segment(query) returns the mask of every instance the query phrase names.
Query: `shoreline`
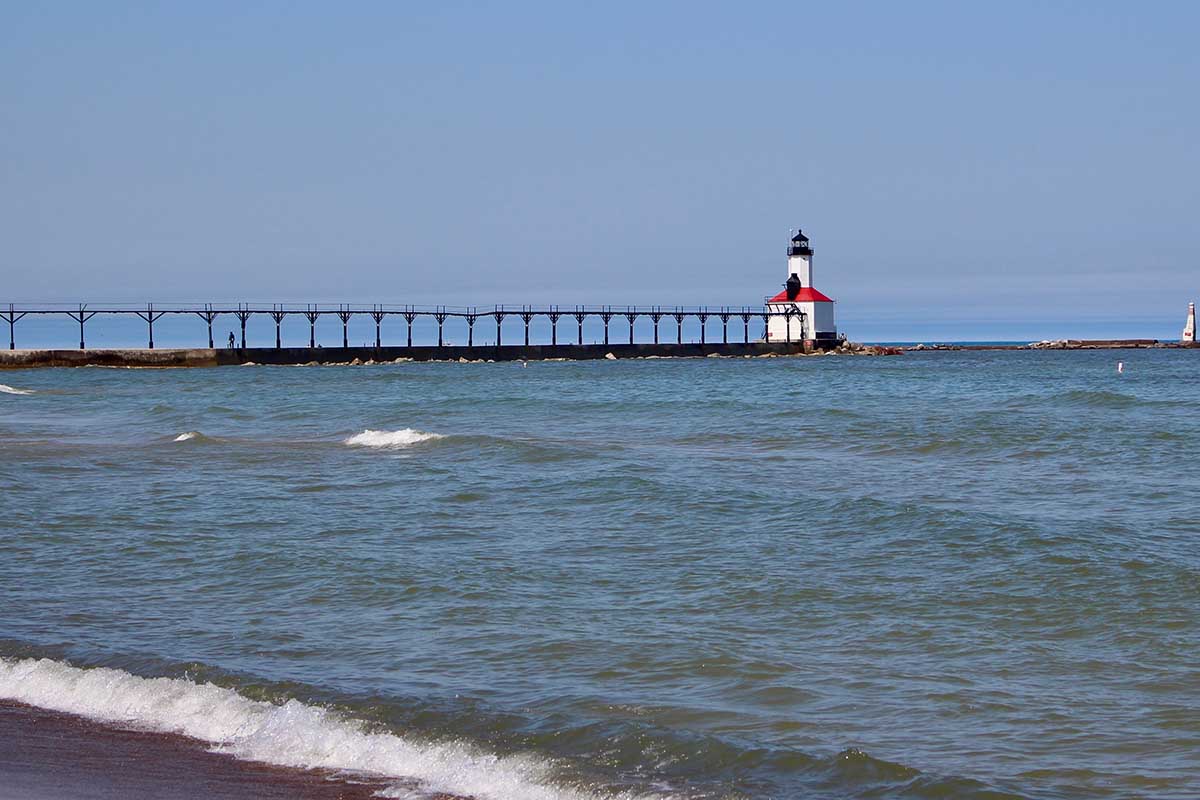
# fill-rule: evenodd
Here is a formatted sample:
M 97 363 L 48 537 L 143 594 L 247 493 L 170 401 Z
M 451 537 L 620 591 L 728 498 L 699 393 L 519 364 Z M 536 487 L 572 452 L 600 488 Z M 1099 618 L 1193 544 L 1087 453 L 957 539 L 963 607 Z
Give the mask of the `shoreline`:
M 110 726 L 82 717 L 0 699 L 0 800 L 56 800 L 67 797 L 89 800 L 183 800 L 202 796 L 227 800 L 285 800 L 368 800 L 390 784 L 381 779 L 337 774 L 327 771 L 294 769 L 248 761 L 208 750 L 204 743 L 179 734 L 149 732 Z

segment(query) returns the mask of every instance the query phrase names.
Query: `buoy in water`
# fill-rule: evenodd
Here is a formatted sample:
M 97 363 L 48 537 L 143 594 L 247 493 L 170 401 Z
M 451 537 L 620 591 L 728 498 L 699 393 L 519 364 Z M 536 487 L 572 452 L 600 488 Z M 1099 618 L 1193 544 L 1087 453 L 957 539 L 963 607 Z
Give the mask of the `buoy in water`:
M 1123 374 L 1124 368 L 1124 366 L 1123 362 L 1118 362 L 1117 369 L 1118 374 Z

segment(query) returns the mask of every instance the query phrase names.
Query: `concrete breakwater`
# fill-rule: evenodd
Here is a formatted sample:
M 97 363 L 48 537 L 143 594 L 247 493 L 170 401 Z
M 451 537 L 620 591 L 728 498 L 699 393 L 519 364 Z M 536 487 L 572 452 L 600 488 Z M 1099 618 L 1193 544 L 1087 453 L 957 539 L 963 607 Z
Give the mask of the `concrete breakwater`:
M 97 366 L 135 368 L 213 367 L 248 364 L 277 365 L 332 364 L 407 361 L 507 361 L 561 359 L 572 360 L 702 357 L 769 357 L 803 355 L 807 352 L 803 343 L 751 343 L 501 345 L 497 346 L 328 347 L 143 349 L 72 349 L 0 351 L 0 368 L 63 367 Z M 847 343 L 831 352 L 870 355 L 899 354 L 897 348 L 877 348 Z

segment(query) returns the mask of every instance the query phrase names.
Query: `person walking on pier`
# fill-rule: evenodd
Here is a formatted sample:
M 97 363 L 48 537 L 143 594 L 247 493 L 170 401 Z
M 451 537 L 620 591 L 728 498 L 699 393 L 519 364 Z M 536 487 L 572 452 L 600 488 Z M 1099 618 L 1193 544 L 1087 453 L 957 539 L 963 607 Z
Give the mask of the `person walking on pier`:
M 235 349 L 235 335 L 231 330 L 228 337 L 228 349 Z

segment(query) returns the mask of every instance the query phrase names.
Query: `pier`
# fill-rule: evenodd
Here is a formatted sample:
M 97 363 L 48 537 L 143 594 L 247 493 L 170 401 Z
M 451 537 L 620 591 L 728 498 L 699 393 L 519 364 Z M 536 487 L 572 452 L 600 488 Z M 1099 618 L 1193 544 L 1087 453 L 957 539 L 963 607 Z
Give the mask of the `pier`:
M 316 348 L 315 326 L 321 316 L 334 316 L 342 322 L 342 348 L 348 347 L 348 323 L 354 316 L 368 317 L 374 321 L 376 348 L 384 347 L 381 334 L 382 322 L 389 317 L 403 318 L 407 326 L 406 347 L 412 347 L 413 323 L 424 317 L 437 323 L 438 347 L 444 346 L 446 323 L 464 325 L 469 348 L 474 346 L 475 323 L 484 318 L 494 319 L 497 346 L 503 342 L 503 321 L 510 317 L 522 320 L 524 331 L 524 346 L 530 346 L 530 324 L 539 317 L 551 322 L 551 346 L 559 345 L 559 321 L 566 315 L 576 322 L 576 345 L 584 345 L 583 324 L 588 317 L 602 320 L 605 346 L 617 342 L 611 323 L 628 324 L 628 344 L 635 344 L 635 321 L 647 317 L 653 322 L 653 344 L 660 344 L 660 323 L 665 319 L 675 322 L 675 343 L 682 346 L 684 320 L 694 319 L 700 323 L 700 344 L 706 344 L 710 319 L 721 323 L 721 344 L 730 344 L 729 321 L 741 322 L 742 344 L 751 344 L 750 321 L 761 321 L 765 329 L 774 317 L 784 321 L 786 343 L 799 342 L 807 315 L 799 308 L 750 307 L 576 306 L 565 309 L 556 305 L 542 307 L 497 305 L 488 311 L 473 307 L 372 305 L 368 307 L 305 305 L 290 308 L 280 303 L 269 307 L 244 304 L 222 307 L 212 305 L 163 307 L 148 303 L 143 307 L 93 306 L 83 303 L 68 307 L 27 306 L 10 303 L 0 313 L 0 319 L 8 325 L 10 351 L 16 349 L 16 324 L 28 316 L 64 315 L 79 325 L 78 350 L 86 349 L 86 324 L 98 315 L 119 315 L 140 318 L 147 326 L 147 349 L 155 349 L 154 324 L 166 315 L 196 316 L 206 325 L 208 349 L 214 348 L 213 326 L 222 315 L 236 320 L 241 336 L 236 348 L 247 349 L 246 324 L 254 316 L 270 317 L 275 327 L 274 349 L 282 349 L 281 326 L 289 316 L 303 317 L 309 324 L 309 348 Z M 791 324 L 797 324 L 793 340 Z
M 757 357 L 796 355 L 815 352 L 801 343 L 735 343 L 724 344 L 674 343 L 610 344 L 511 345 L 382 347 L 278 348 L 164 348 L 154 349 L 30 350 L 0 351 L 0 368 L 108 366 L 139 368 L 203 367 L 245 365 L 300 365 L 371 364 L 412 361 L 458 361 L 462 362 L 542 360 L 583 360 L 640 358 Z
M 243 363 L 274 364 L 339 363 L 375 361 L 590 359 L 604 358 L 786 355 L 828 350 L 841 344 L 841 340 L 801 339 L 808 315 L 798 308 L 767 304 L 761 307 L 701 306 L 495 306 L 487 310 L 476 307 L 302 304 L 271 304 L 106 306 L 81 303 L 68 306 L 35 306 L 10 303 L 0 309 L 0 319 L 8 326 L 8 350 L 0 358 L 0 366 L 212 366 Z M 63 316 L 77 326 L 78 340 L 61 348 L 17 349 L 19 323 L 31 316 Z M 146 348 L 88 348 L 87 333 L 97 316 L 136 318 L 145 326 Z M 196 348 L 156 348 L 154 325 L 168 315 L 196 318 Z M 308 347 L 284 346 L 283 325 L 291 317 L 307 322 Z M 357 317 L 373 323 L 374 345 L 351 346 L 348 326 Z M 329 347 L 318 341 L 316 324 L 324 316 L 340 321 L 340 340 Z M 248 342 L 247 324 L 257 316 L 273 323 L 273 337 L 265 343 Z M 423 321 L 431 329 L 436 326 L 436 344 L 413 344 L 414 325 Z M 400 342 L 384 341 L 384 323 L 390 318 L 404 322 Z M 531 325 L 541 318 L 549 325 L 549 343 L 531 341 Z M 585 341 L 584 322 L 591 319 L 602 323 L 602 341 Z M 753 334 L 774 326 L 783 332 L 780 339 L 768 342 Z M 685 322 L 698 324 L 698 340 L 684 341 Z M 230 322 L 232 342 L 213 334 L 223 321 Z M 477 343 L 480 328 L 494 334 L 494 342 Z M 467 344 L 451 344 L 450 335 Z M 634 324 L 644 319 L 640 332 Z

